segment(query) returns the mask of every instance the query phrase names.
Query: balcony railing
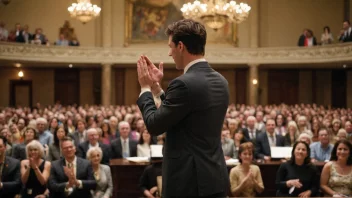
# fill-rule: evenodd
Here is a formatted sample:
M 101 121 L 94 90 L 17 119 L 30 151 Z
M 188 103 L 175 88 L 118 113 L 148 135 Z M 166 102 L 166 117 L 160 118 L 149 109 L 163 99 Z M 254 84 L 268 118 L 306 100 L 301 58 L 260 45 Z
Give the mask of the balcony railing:
M 0 42 L 0 60 L 5 60 L 17 62 L 22 61 L 52 63 L 76 63 L 99 64 L 105 63 L 116 64 L 134 64 L 141 54 L 146 54 L 153 60 L 158 62 L 162 61 L 165 63 L 173 63 L 172 58 L 168 56 L 168 45 L 147 45 L 132 46 L 125 48 L 81 47 L 42 46 L 26 44 Z M 218 45 L 211 45 L 206 47 L 206 54 L 205 58 L 212 64 L 304 64 L 346 62 L 352 61 L 352 44 L 345 43 L 341 44 L 311 47 L 290 47 L 256 48 L 236 48 L 228 46 Z

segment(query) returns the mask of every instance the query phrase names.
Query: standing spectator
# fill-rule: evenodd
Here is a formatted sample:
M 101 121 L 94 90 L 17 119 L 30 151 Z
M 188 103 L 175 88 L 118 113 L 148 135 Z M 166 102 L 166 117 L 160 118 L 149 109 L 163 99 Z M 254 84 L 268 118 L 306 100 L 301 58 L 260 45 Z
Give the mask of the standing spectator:
M 76 36 L 75 35 L 71 38 L 73 39 L 69 42 L 69 46 L 80 46 L 80 44 Z
M 64 34 L 60 34 L 59 37 L 59 38 L 55 43 L 55 45 L 60 46 L 68 46 L 69 45 L 69 41 L 65 38 Z
M 32 43 L 40 45 L 45 45 L 46 43 L 46 38 L 44 34 L 43 35 L 42 30 L 41 28 L 37 28 L 35 31 L 35 35 L 34 33 Z
M 323 32 L 321 36 L 321 43 L 322 45 L 331 44 L 334 40 L 332 33 L 331 34 L 329 26 L 325 26 L 323 30 Z
M 9 35 L 8 31 L 5 27 L 5 23 L 2 21 L 0 21 L 0 41 L 7 41 Z
M 16 36 L 15 41 L 17 42 L 24 43 L 25 41 L 23 35 L 23 31 L 20 24 L 18 23 L 16 23 L 15 28 L 15 34 Z
M 29 32 L 29 27 L 28 25 L 24 25 L 24 27 L 22 33 L 22 34 L 24 38 L 25 43 L 30 43 L 33 38 L 32 39 L 33 35 Z
M 343 36 L 340 37 L 340 41 L 345 42 L 352 42 L 352 28 L 349 20 L 345 20 L 343 23 L 343 28 L 344 32 Z
M 316 38 L 314 37 L 313 32 L 312 30 L 308 29 L 307 31 L 305 40 L 304 45 L 306 47 L 316 46 L 317 44 Z
M 308 31 L 308 29 L 304 29 L 302 34 L 300 36 L 298 42 L 298 46 L 305 46 L 305 43 L 306 35 Z

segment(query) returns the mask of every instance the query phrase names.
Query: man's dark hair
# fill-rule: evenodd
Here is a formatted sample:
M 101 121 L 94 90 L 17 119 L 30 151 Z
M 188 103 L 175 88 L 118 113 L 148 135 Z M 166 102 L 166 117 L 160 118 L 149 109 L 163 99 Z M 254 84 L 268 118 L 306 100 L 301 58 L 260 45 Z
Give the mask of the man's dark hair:
M 165 32 L 167 36 L 172 36 L 172 41 L 175 45 L 176 46 L 181 42 L 185 45 L 188 52 L 193 55 L 204 55 L 205 53 L 205 47 L 207 36 L 206 30 L 204 26 L 200 23 L 189 19 L 183 19 L 185 20 L 180 20 L 168 26 L 168 27 Z
M 0 138 L 3 142 L 3 143 L 6 148 L 7 142 L 7 141 L 6 137 L 0 136 Z
M 347 20 L 342 21 L 348 23 L 349 26 L 350 24 L 350 22 L 351 21 Z

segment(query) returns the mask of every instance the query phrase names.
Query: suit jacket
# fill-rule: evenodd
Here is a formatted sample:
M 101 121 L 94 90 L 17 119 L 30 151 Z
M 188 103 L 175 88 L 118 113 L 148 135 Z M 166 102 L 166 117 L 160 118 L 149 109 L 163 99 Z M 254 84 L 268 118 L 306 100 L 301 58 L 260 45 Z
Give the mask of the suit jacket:
M 112 196 L 113 189 L 113 185 L 110 167 L 107 165 L 100 164 L 100 178 L 97 182 L 97 187 L 95 191 L 94 192 L 92 191 L 93 198 L 97 198 L 110 197 Z
M 76 157 L 77 161 L 76 168 L 76 178 L 82 181 L 82 189 L 76 188 L 73 191 L 69 196 L 66 196 L 65 189 L 66 184 L 68 181 L 68 177 L 65 175 L 63 166 L 66 166 L 66 162 L 64 158 L 52 162 L 50 177 L 48 181 L 48 187 L 50 191 L 50 198 L 57 198 L 68 197 L 73 198 L 82 197 L 91 197 L 90 190 L 96 190 L 96 182 L 93 175 L 93 170 L 89 161 L 78 157 Z
M 255 139 L 251 139 L 250 137 L 248 128 L 243 128 L 243 135 L 246 140 L 247 141 L 251 141 L 254 145 L 256 141 L 255 140 L 261 132 L 262 131 L 260 131 L 256 129 L 254 129 L 255 133 Z
M 229 157 L 237 159 L 236 158 L 238 157 L 237 154 L 234 143 L 235 142 L 231 139 L 226 138 L 225 140 L 226 142 L 222 144 L 222 148 L 223 150 L 224 156 L 228 156 Z
M 14 158 L 19 160 L 20 161 L 24 160 L 25 158 L 26 160 L 26 144 L 22 143 L 20 144 L 18 144 L 13 147 L 12 156 Z
M 15 41 L 18 42 L 24 43 L 25 41 L 25 39 L 23 35 L 23 30 L 20 30 L 19 33 L 18 37 L 17 35 Z
M 75 145 L 77 149 L 80 143 L 79 138 L 79 133 L 80 132 L 76 131 L 73 133 L 69 134 L 69 138 L 70 136 L 74 141 L 74 143 Z M 86 136 L 85 139 L 86 141 Z
M 350 32 L 351 26 L 347 31 L 346 36 L 345 34 L 342 36 L 341 37 L 342 42 L 352 42 L 352 29 Z
M 101 163 L 104 164 L 109 165 L 110 157 L 110 150 L 108 145 L 104 144 L 101 142 L 99 142 L 99 147 L 102 149 L 103 155 Z M 90 142 L 86 141 L 80 144 L 79 144 L 76 155 L 81 158 L 86 159 L 86 154 L 89 149 L 89 143 Z
M 61 157 L 62 156 L 60 152 L 60 148 L 55 145 L 56 144 L 51 144 L 50 146 L 49 144 L 49 149 L 47 157 L 47 160 L 51 161 L 49 162 L 59 160 Z
M 259 159 L 263 159 L 265 155 L 266 156 L 271 156 L 271 153 L 270 146 L 267 134 L 267 132 L 263 132 L 265 133 L 261 133 L 256 139 L 256 157 Z M 285 140 L 283 136 L 275 134 L 276 140 L 276 146 L 285 146 Z
M 163 197 L 178 196 L 206 196 L 224 192 L 227 192 L 229 185 L 229 179 L 221 143 L 221 130 L 229 101 L 228 83 L 224 77 L 210 67 L 207 62 L 198 62 L 190 67 L 186 73 L 171 81 L 168 87 L 163 101 L 158 110 L 154 102 L 152 92 L 144 92 L 139 98 L 137 103 L 142 113 L 146 127 L 151 135 L 159 135 L 167 131 L 163 152 L 162 189 Z
M 118 138 L 114 140 L 113 140 L 110 146 L 110 151 L 111 159 L 123 158 L 122 149 L 122 145 L 121 140 L 122 139 Z M 137 155 L 137 146 L 138 142 L 134 141 L 133 140 L 129 138 L 129 149 L 130 157 L 136 157 Z
M 20 194 L 21 186 L 21 182 L 20 177 L 21 179 L 20 168 L 20 161 L 16 159 L 6 156 L 5 159 L 1 176 L 1 181 L 3 185 L 3 186 L 0 190 L 0 197 L 5 197 L 3 198 L 11 197 L 11 198 L 15 196 L 16 194 Z

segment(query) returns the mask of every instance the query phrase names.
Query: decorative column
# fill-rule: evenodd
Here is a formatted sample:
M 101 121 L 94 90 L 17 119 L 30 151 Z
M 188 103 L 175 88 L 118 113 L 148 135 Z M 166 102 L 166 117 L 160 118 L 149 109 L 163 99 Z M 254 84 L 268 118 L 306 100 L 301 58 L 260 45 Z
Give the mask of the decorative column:
M 105 106 L 111 105 L 111 70 L 112 64 L 105 63 L 103 64 L 102 65 L 102 74 L 101 93 L 102 105 Z
M 249 20 L 250 18 L 250 47 L 253 48 L 257 48 L 259 45 L 259 4 L 258 0 L 251 0 L 250 3 L 251 8 L 250 13 Z
M 257 64 L 249 64 L 249 70 L 248 87 L 249 88 L 248 101 L 249 105 L 254 105 L 258 104 L 258 68 L 259 65 Z
M 112 0 L 103 0 L 102 3 L 102 43 L 103 47 L 111 47 L 112 45 Z

